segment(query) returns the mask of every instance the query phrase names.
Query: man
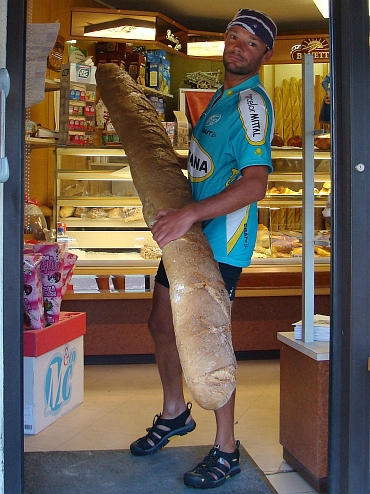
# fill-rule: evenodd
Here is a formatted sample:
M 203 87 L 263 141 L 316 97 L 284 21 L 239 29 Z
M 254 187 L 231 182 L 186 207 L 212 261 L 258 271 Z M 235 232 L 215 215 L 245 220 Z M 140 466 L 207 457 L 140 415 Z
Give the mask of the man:
M 272 105 L 260 81 L 258 74 L 260 67 L 272 57 L 277 25 L 263 13 L 241 8 L 226 29 L 223 59 L 225 70 L 224 84 L 216 93 L 194 129 L 190 145 L 188 160 L 189 177 L 195 202 L 179 210 L 162 210 L 158 212 L 152 234 L 160 247 L 184 235 L 195 222 L 202 221 L 204 233 L 209 241 L 232 302 L 242 268 L 248 266 L 253 252 L 258 224 L 256 203 L 265 196 L 268 174 L 272 171 L 271 158 L 271 141 L 274 129 Z M 148 429 L 147 435 L 132 443 L 130 448 L 133 455 L 146 455 L 153 454 L 165 445 L 172 436 L 185 434 L 192 431 L 196 425 L 190 413 L 191 403 L 185 404 L 182 385 L 182 372 L 175 340 L 167 277 L 162 263 L 160 263 L 153 293 L 153 305 L 148 325 L 155 344 L 156 356 L 164 394 L 162 413 L 155 416 L 152 427 Z M 239 461 L 239 443 L 234 436 L 234 414 L 235 392 L 223 407 L 215 411 L 216 429 L 215 445 L 201 463 L 192 471 L 185 473 L 184 481 L 187 486 L 207 488 L 220 486 L 230 477 L 240 472 Z

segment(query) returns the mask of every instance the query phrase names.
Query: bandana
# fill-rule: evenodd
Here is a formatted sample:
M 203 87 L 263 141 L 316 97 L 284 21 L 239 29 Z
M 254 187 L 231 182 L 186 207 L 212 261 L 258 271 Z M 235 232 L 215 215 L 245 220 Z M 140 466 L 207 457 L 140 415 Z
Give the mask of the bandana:
M 257 36 L 264 42 L 269 50 L 273 48 L 277 30 L 276 23 L 264 13 L 258 11 L 247 9 L 240 9 L 232 20 L 228 25 L 226 29 L 226 33 L 233 26 L 240 26 Z

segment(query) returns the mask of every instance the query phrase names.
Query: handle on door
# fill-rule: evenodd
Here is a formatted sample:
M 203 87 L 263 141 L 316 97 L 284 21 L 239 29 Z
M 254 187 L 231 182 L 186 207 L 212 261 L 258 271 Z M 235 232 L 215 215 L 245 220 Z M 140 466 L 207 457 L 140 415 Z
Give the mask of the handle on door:
M 7 181 L 9 177 L 9 169 L 8 162 L 7 158 L 5 154 L 5 126 L 6 104 L 6 97 L 8 96 L 10 87 L 10 80 L 8 72 L 6 68 L 0 68 L 0 183 L 3 183 Z

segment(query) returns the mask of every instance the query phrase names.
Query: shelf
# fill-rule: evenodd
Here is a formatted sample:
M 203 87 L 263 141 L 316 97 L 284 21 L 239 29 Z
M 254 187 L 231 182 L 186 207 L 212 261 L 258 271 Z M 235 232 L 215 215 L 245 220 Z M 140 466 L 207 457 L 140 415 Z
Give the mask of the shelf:
M 94 180 L 117 181 L 132 181 L 131 173 L 127 166 L 123 165 L 123 170 L 116 170 L 112 171 L 104 170 L 88 170 L 84 171 L 68 170 L 58 170 L 57 174 L 59 179 L 70 180 Z
M 145 221 L 141 220 L 133 221 L 127 221 L 123 218 L 120 219 L 116 218 L 99 218 L 95 219 L 87 218 L 68 217 L 66 218 L 61 218 L 61 221 L 66 224 L 67 229 L 72 228 L 72 229 L 79 228 L 123 228 L 128 229 L 132 228 L 139 229 L 144 229 L 148 228 Z M 71 230 L 71 236 L 74 237 L 74 232 Z
M 163 97 L 169 98 L 173 98 L 173 95 L 168 93 L 164 93 L 160 91 L 156 90 L 146 86 L 141 85 L 137 85 L 144 91 L 145 94 L 152 94 L 157 95 Z
M 274 172 L 269 176 L 269 181 L 275 181 L 301 182 L 303 181 L 302 172 Z M 315 172 L 315 182 L 331 182 L 330 173 L 320 172 Z
M 45 81 L 45 92 L 59 91 L 60 89 L 60 81 L 55 81 L 47 79 Z
M 302 148 L 292 147 L 280 147 L 272 146 L 272 159 L 278 158 L 295 159 L 303 159 L 303 152 Z M 330 159 L 331 155 L 330 151 L 315 149 L 315 159 Z
M 47 148 L 54 147 L 58 144 L 58 140 L 57 139 L 47 138 L 42 138 L 30 137 L 29 140 L 30 145 L 32 149 L 41 148 Z M 27 142 L 27 137 L 26 139 L 26 144 Z
M 141 206 L 142 204 L 139 198 L 134 196 L 124 197 L 125 196 L 115 197 L 88 197 L 84 196 L 82 197 L 78 196 L 64 197 L 58 196 L 58 206 L 90 207 L 120 207 L 137 206 Z
M 272 195 L 267 195 L 264 199 L 258 202 L 258 207 L 276 207 L 293 207 L 302 207 L 302 195 L 298 194 L 270 194 Z M 328 199 L 328 195 L 315 195 L 315 207 L 325 207 Z
M 122 147 L 113 148 L 111 147 L 97 147 L 67 146 L 57 146 L 57 151 L 59 156 L 106 156 L 110 157 L 119 156 L 126 157 L 126 153 Z

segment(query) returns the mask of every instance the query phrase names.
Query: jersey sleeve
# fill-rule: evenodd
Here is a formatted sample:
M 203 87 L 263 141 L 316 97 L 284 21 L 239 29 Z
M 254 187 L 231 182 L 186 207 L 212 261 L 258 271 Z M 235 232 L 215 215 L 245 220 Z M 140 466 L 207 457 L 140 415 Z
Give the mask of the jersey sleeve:
M 230 134 L 231 144 L 238 159 L 239 171 L 248 166 L 265 165 L 269 167 L 269 172 L 273 171 L 271 159 L 271 142 L 274 126 L 272 105 L 270 100 L 264 91 L 254 88 L 241 91 L 238 104 L 238 116 L 233 123 L 230 130 Z

